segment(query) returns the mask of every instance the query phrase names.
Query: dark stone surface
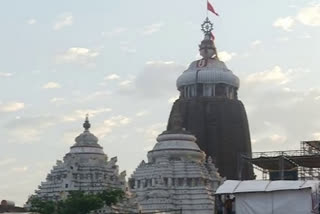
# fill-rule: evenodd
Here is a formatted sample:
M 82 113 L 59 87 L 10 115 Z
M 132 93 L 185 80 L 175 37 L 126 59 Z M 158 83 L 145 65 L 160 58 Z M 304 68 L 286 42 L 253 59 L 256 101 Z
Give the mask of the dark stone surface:
M 239 164 L 240 160 L 239 155 L 242 153 L 251 153 L 251 143 L 248 122 L 245 109 L 241 101 L 237 100 L 231 100 L 227 98 L 215 97 L 193 97 L 188 99 L 182 98 L 175 101 L 171 111 L 167 129 L 170 131 L 173 127 L 173 118 L 177 113 L 181 115 L 182 119 L 182 126 L 194 134 L 197 138 L 197 143 L 199 146 L 207 155 L 212 157 L 216 165 L 219 169 L 220 174 L 228 179 L 239 179 L 238 169 L 242 168 L 242 179 L 254 179 L 253 168 L 247 164 Z

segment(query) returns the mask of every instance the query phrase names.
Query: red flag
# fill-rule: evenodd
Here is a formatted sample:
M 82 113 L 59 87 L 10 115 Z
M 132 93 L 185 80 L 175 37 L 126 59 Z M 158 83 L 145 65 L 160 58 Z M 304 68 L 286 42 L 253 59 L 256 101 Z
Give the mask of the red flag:
M 218 14 L 210 3 L 211 2 L 207 1 L 207 9 L 217 16 L 219 16 L 219 14 Z
M 213 40 L 214 42 L 215 38 L 215 37 L 213 33 L 211 31 L 211 35 L 209 36 L 211 36 L 211 40 Z

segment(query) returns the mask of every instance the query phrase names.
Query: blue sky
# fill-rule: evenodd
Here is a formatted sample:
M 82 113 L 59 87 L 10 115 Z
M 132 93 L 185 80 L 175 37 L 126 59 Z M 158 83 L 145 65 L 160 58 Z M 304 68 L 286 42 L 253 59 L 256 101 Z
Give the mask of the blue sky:
M 174 82 L 189 63 L 198 57 L 198 45 L 203 37 L 200 26 L 206 15 L 205 0 L 167 0 L 157 1 L 153 0 L 85 1 L 74 0 L 66 1 L 22 1 L 2 1 L 0 12 L 0 59 L 0 88 L 2 92 L 0 98 L 0 199 L 5 198 L 22 204 L 44 178 L 57 159 L 62 159 L 73 143 L 76 136 L 82 132 L 82 124 L 86 113 L 91 114 L 92 132 L 96 134 L 109 157 L 118 156 L 120 169 L 131 173 L 155 143 L 155 139 L 165 128 L 172 103 L 178 94 Z M 320 1 L 299 0 L 241 1 L 228 1 L 214 0 L 213 4 L 221 17 L 209 15 L 215 26 L 216 45 L 220 56 L 241 80 L 239 95 L 247 110 L 254 151 L 290 149 L 298 149 L 300 140 L 320 139 L 320 90 L 319 86 L 320 28 Z

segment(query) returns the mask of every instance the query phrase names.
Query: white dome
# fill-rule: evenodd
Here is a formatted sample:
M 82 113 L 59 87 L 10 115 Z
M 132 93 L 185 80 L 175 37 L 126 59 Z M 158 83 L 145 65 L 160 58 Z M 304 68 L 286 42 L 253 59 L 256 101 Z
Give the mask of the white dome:
M 214 84 L 223 83 L 234 87 L 238 89 L 240 84 L 239 82 L 239 78 L 235 75 L 226 67 L 225 63 L 216 58 L 211 59 L 207 59 L 207 63 L 204 59 L 203 62 L 207 64 L 203 66 L 199 66 L 201 60 L 196 61 L 192 62 L 188 69 L 177 79 L 177 88 L 179 89 L 183 86 L 189 85 L 193 85 L 198 83 L 207 84 Z
M 70 152 L 71 153 L 89 153 L 94 154 L 92 153 L 100 154 L 104 154 L 102 147 L 98 144 L 98 138 L 87 130 L 85 130 L 85 131 L 75 138 L 76 143 L 71 147 Z
M 84 131 L 84 132 L 77 137 L 75 138 L 76 144 L 74 144 L 80 146 L 87 145 L 98 145 L 97 142 L 98 142 L 98 138 L 87 130 Z
M 73 154 L 78 153 L 78 154 L 82 153 L 86 154 L 86 153 L 104 154 L 103 149 L 98 143 L 98 138 L 93 134 L 89 131 L 91 124 L 89 123 L 88 116 L 87 116 L 83 126 L 86 129 L 80 135 L 75 138 L 75 142 L 76 142 L 70 149 L 70 153 Z
M 199 147 L 196 143 L 196 137 L 190 134 L 184 133 L 177 133 L 169 134 L 165 133 L 158 136 L 157 140 L 158 142 L 154 147 L 148 154 L 148 158 L 155 160 L 156 162 L 161 160 L 174 158 L 191 159 L 197 161 L 202 161 L 205 159 L 205 155 L 203 151 L 201 151 Z
M 184 149 L 200 151 L 200 149 L 196 143 L 195 144 L 196 139 L 193 135 L 185 134 L 161 134 L 163 135 L 159 135 L 157 139 L 158 143 L 154 146 L 153 151 L 157 150 L 176 149 Z

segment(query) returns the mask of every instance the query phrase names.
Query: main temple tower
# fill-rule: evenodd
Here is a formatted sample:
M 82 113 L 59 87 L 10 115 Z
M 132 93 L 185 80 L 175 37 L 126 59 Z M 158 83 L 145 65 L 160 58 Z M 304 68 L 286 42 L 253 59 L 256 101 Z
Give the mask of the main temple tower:
M 178 111 L 181 116 L 183 121 L 183 127 L 195 135 L 200 149 L 213 158 L 220 174 L 228 179 L 254 179 L 253 169 L 248 165 L 241 165 L 240 158 L 241 153 L 247 153 L 251 154 L 251 143 L 248 122 L 246 112 L 243 103 L 239 100 L 237 95 L 240 84 L 239 78 L 233 74 L 219 58 L 217 52 L 212 36 L 213 25 L 207 18 L 202 25 L 202 30 L 204 33 L 204 38 L 199 47 L 200 54 L 202 59 L 192 62 L 187 70 L 183 72 L 177 80 L 177 88 L 180 93 L 180 97 L 175 102 L 172 108 L 167 129 L 172 130 L 173 126 L 172 121 L 174 116 Z

